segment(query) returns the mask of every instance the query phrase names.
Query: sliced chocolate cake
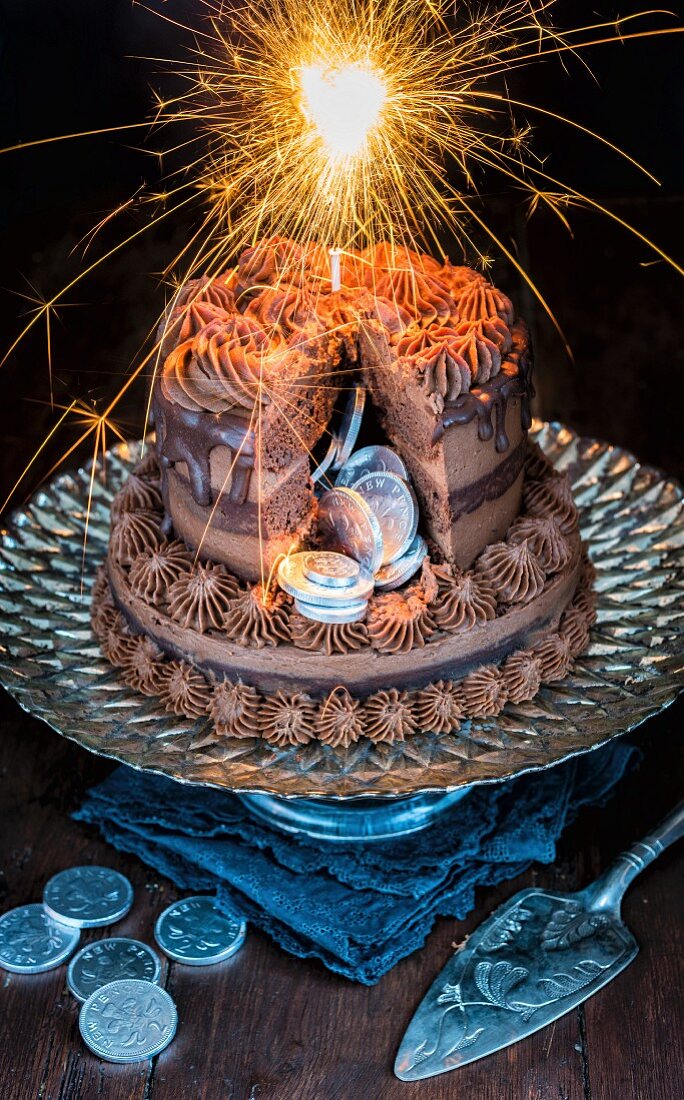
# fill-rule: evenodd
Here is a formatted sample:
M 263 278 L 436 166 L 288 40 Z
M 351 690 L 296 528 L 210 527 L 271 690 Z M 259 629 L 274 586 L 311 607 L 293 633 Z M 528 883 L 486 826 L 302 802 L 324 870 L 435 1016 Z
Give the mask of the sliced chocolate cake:
M 582 550 L 570 484 L 527 439 L 532 389 L 529 335 L 508 298 L 470 269 L 385 245 L 343 257 L 341 290 L 332 291 L 327 254 L 321 247 L 273 238 L 246 250 L 233 270 L 186 285 L 175 297 L 159 331 L 160 363 L 151 394 L 157 443 L 114 500 L 108 563 L 94 590 L 91 622 L 104 652 L 128 682 L 175 714 L 211 720 L 217 737 L 262 737 L 276 745 L 302 745 L 316 739 L 341 751 L 363 736 L 378 742 L 402 740 L 423 729 L 450 736 L 467 717 L 489 717 L 533 698 L 542 684 L 563 678 L 587 644 L 593 616 L 592 569 Z M 353 390 L 352 411 L 339 423 L 335 399 Z M 326 472 L 318 465 L 311 454 L 317 444 L 329 443 Z M 352 451 L 360 420 L 363 392 L 368 395 L 358 451 Z

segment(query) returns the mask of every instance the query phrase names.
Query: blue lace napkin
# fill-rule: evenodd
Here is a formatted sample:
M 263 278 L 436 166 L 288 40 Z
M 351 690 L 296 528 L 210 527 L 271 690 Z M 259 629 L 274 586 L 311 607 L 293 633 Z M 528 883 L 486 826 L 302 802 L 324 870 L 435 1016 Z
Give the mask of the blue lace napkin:
M 638 754 L 633 747 L 617 742 L 568 763 L 500 785 L 477 787 L 425 831 L 399 840 L 345 846 L 325 844 L 283 834 L 254 819 L 233 795 L 212 789 L 189 786 L 122 766 L 91 792 L 75 818 L 97 825 L 105 838 L 117 848 L 134 854 L 189 892 L 215 892 L 220 906 L 265 930 L 282 948 L 300 957 L 317 957 L 330 969 L 362 983 L 373 984 L 397 962 L 421 946 L 438 916 L 462 919 L 475 905 L 475 887 L 490 886 L 517 875 L 534 861 L 552 863 L 560 834 L 582 806 L 602 804 Z

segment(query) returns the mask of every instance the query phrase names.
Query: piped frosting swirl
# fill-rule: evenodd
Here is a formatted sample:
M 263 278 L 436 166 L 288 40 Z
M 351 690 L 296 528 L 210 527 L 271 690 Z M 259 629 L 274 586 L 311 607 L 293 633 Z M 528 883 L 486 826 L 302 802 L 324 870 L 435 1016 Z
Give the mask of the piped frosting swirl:
M 225 323 L 215 321 L 206 326 L 192 339 L 179 344 L 166 359 L 161 380 L 161 390 L 166 399 L 192 412 L 204 411 L 218 413 L 237 408 L 251 411 L 257 403 L 268 404 L 269 398 L 263 384 L 269 376 L 269 358 L 275 351 L 265 332 L 256 324 L 245 317 L 238 316 Z
M 224 629 L 228 636 L 242 646 L 252 645 L 258 648 L 277 645 L 279 641 L 288 641 L 290 636 L 288 621 L 288 599 L 282 591 L 265 591 L 259 583 L 229 603 L 224 620 Z
M 317 736 L 321 742 L 335 748 L 347 748 L 351 744 L 357 742 L 362 735 L 361 705 L 359 701 L 353 698 L 345 687 L 340 687 L 328 695 L 321 705 L 317 715 Z
M 259 712 L 261 700 L 255 689 L 240 682 L 233 683 L 226 679 L 215 682 L 209 707 L 209 714 L 214 724 L 216 735 L 242 738 L 259 736 Z
M 203 634 L 210 630 L 221 630 L 224 620 L 239 590 L 239 585 L 236 579 L 230 575 L 223 565 L 210 562 L 202 563 L 198 562 L 193 566 L 192 570 L 181 574 L 169 590 L 169 616 L 185 628 L 192 628 Z
M 477 561 L 477 573 L 485 579 L 497 594 L 499 602 L 504 604 L 527 603 L 542 592 L 545 581 L 545 574 L 526 539 L 515 545 L 506 543 L 495 543 L 485 549 Z

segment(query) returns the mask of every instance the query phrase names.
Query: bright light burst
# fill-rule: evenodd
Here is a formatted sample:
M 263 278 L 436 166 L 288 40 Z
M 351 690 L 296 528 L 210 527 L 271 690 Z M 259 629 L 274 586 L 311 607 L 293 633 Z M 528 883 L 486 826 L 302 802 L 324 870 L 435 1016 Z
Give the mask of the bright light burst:
M 157 224 L 199 203 L 197 228 L 179 254 L 169 258 L 163 274 L 173 289 L 199 273 L 215 275 L 234 261 L 241 248 L 273 233 L 340 249 L 359 248 L 381 240 L 440 251 L 442 239 L 487 270 L 495 253 L 506 256 L 554 320 L 551 308 L 509 247 L 491 228 L 480 188 L 520 191 L 530 215 L 545 206 L 570 229 L 569 212 L 583 206 L 617 222 L 657 256 L 684 275 L 684 270 L 661 248 L 607 208 L 554 175 L 532 142 L 535 117 L 549 119 L 604 144 L 653 180 L 649 172 L 605 138 L 542 105 L 518 100 L 509 94 L 507 76 L 515 69 L 560 57 L 583 58 L 588 48 L 682 31 L 668 12 L 656 10 L 559 32 L 550 23 L 555 0 L 501 0 L 481 4 L 437 0 L 247 0 L 239 9 L 220 0 L 197 0 L 204 17 L 194 29 L 175 22 L 165 5 L 149 10 L 191 36 L 188 54 L 169 66 L 185 80 L 185 90 L 173 100 L 157 94 L 151 130 L 165 140 L 152 154 L 161 161 L 168 151 L 183 161 L 155 191 L 122 202 L 87 239 L 92 254 L 79 273 L 49 298 L 37 297 L 31 317 L 0 361 L 0 366 L 37 322 L 45 322 L 51 370 L 50 318 L 58 304 L 88 275 Z M 105 400 L 103 413 L 87 415 L 79 442 L 93 435 L 96 455 L 124 394 L 159 361 L 154 346 Z M 93 257 L 97 230 L 136 208 L 155 212 L 142 226 Z M 37 449 L 36 456 L 79 406 L 72 402 Z M 29 144 L 40 145 L 87 134 L 48 137 Z M 151 125 L 142 122 L 111 129 L 132 130 Z
M 591 199 L 549 175 L 531 143 L 534 115 L 552 117 L 609 146 L 643 172 L 640 165 L 604 138 L 541 106 L 517 101 L 507 93 L 506 75 L 518 68 L 603 43 L 674 31 L 673 27 L 643 29 L 633 21 L 668 14 L 648 11 L 618 21 L 558 32 L 549 21 L 554 0 L 508 0 L 476 6 L 437 0 L 257 0 L 237 9 L 204 0 L 207 17 L 189 59 L 177 69 L 189 87 L 173 102 L 159 102 L 156 120 L 162 124 L 194 122 L 200 155 L 188 169 L 209 207 L 204 238 L 185 252 L 194 270 L 222 267 L 241 247 L 273 234 L 287 235 L 300 242 L 315 239 L 329 247 L 356 248 L 381 240 L 442 250 L 439 241 L 451 237 L 465 256 L 477 259 L 493 244 L 517 267 L 516 258 L 490 233 L 486 220 L 474 212 L 483 179 L 525 192 L 530 209 L 549 204 L 546 195 L 562 196 L 555 206 L 597 206 Z M 662 259 L 673 262 L 662 250 L 653 246 Z

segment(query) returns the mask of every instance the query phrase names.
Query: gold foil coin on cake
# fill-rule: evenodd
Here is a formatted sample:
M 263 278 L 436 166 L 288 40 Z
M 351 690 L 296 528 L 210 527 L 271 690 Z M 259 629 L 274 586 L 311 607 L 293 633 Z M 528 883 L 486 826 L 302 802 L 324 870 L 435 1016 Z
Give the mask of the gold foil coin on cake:
M 368 504 L 377 520 L 382 534 L 383 548 L 381 564 L 385 565 L 395 561 L 407 552 L 416 535 L 418 523 L 418 508 L 416 499 L 411 487 L 404 479 L 393 473 L 387 472 L 366 474 L 356 482 L 353 492 L 358 493 Z
M 362 448 L 351 455 L 337 475 L 335 485 L 355 488 L 355 483 L 366 474 L 376 472 L 393 472 L 405 480 L 409 477 L 407 469 L 403 461 L 397 453 L 390 448 L 382 445 L 373 445 Z
M 335 608 L 367 600 L 373 591 L 374 585 L 373 577 L 366 571 L 359 567 L 357 576 L 351 583 L 342 588 L 316 582 L 308 577 L 305 568 L 306 560 L 312 556 L 312 552 L 305 551 L 290 555 L 281 562 L 278 571 L 278 581 L 282 589 L 294 598 L 307 604 L 319 607 Z
M 384 547 L 381 527 L 370 505 L 357 491 L 343 487 L 330 490 L 323 494 L 319 502 L 318 529 L 322 545 L 328 549 L 335 550 L 353 558 L 369 573 L 374 574 L 384 561 Z

